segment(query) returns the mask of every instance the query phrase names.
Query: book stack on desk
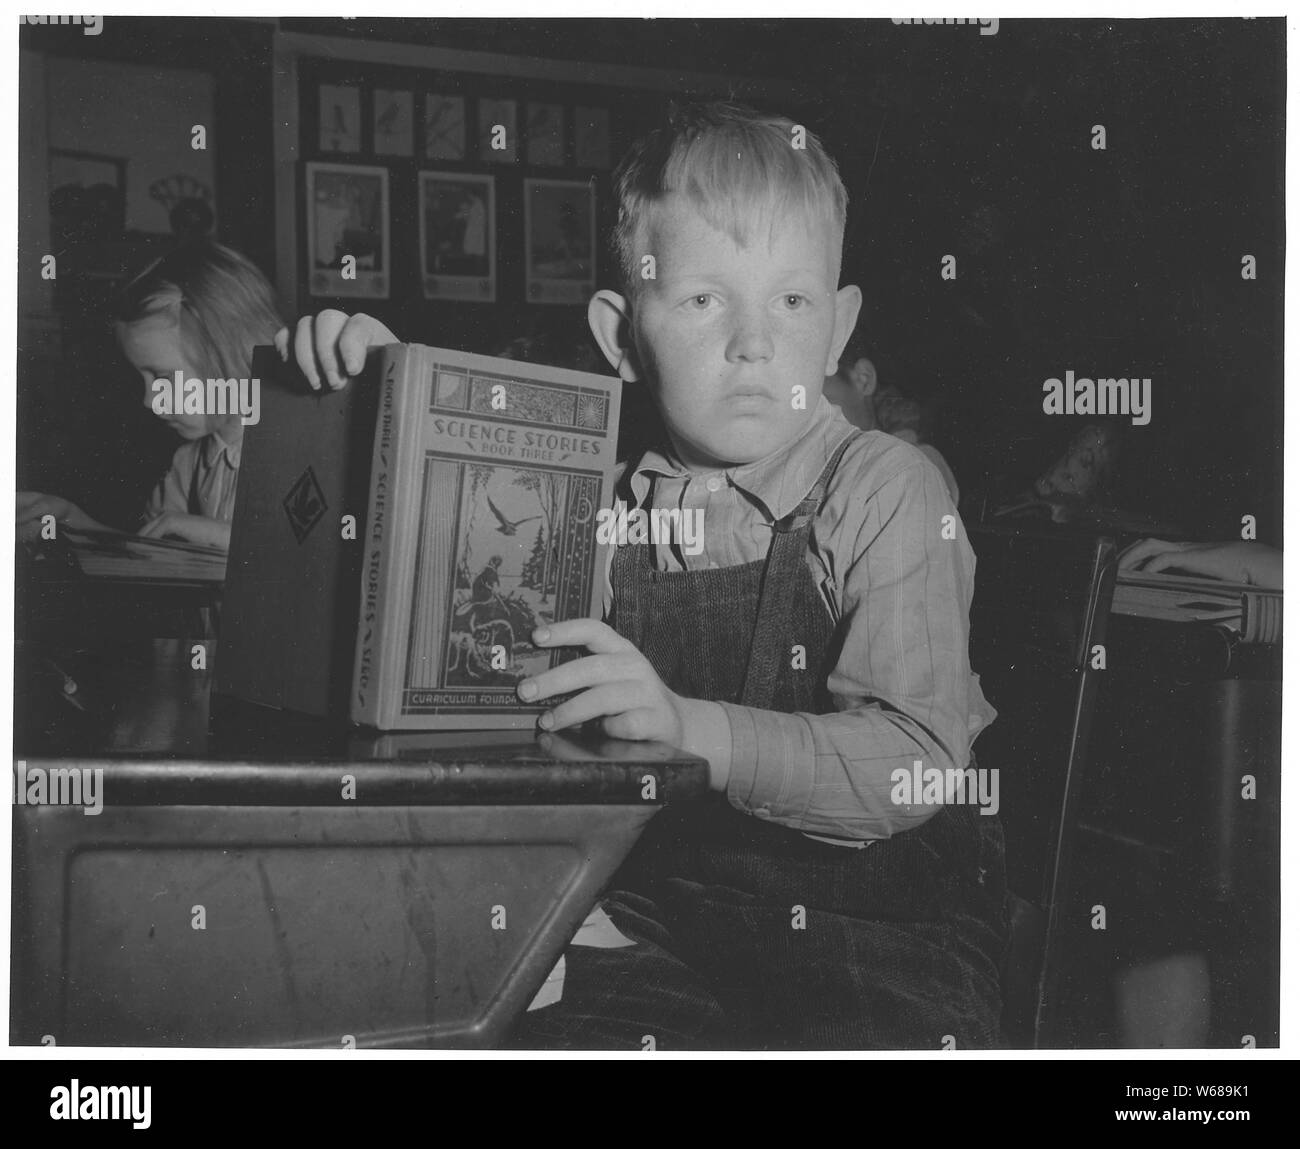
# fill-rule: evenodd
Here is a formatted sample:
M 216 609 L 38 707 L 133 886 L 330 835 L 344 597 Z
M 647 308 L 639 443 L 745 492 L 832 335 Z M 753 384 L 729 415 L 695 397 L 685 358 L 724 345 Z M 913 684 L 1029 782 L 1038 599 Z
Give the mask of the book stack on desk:
M 88 577 L 131 581 L 220 585 L 226 573 L 226 554 L 224 550 L 171 539 L 146 538 L 131 534 L 108 531 L 83 531 L 64 528 L 63 536 L 80 571 Z
M 1156 572 L 1120 571 L 1117 578 L 1112 608 L 1113 613 L 1158 620 L 1186 623 L 1201 622 L 1220 626 L 1240 636 L 1242 641 L 1252 643 L 1277 643 L 1281 641 L 1282 615 L 1282 592 L 1243 584 Z

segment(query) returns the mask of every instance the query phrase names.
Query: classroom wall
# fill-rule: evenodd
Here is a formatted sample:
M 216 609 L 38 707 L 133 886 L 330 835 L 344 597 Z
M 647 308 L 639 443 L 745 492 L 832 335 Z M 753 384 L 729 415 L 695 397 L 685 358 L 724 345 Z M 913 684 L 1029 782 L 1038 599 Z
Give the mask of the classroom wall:
M 45 68 L 48 148 L 121 158 L 126 163 L 125 228 L 165 235 L 169 230 L 167 206 L 149 194 L 154 183 L 177 177 L 176 184 L 194 180 L 194 191 L 213 192 L 213 149 L 184 146 L 196 124 L 214 133 L 213 104 L 214 76 L 194 70 L 52 56 Z
M 1029 482 L 1058 456 L 1076 425 L 1042 414 L 1042 381 L 1070 369 L 1082 374 L 1151 376 L 1155 417 L 1149 427 L 1125 427 L 1118 497 L 1203 532 L 1231 534 L 1243 513 L 1257 514 L 1261 538 L 1281 542 L 1281 349 L 1283 46 L 1280 21 L 1004 21 L 996 37 L 961 28 L 893 26 L 889 21 L 638 21 L 130 20 L 109 20 L 101 37 L 66 36 L 68 29 L 24 28 L 22 84 L 31 91 L 32 60 L 71 75 L 86 61 L 107 61 L 209 78 L 217 133 L 210 159 L 221 239 L 249 253 L 300 307 L 358 306 L 357 299 L 306 294 L 304 183 L 294 183 L 295 226 L 277 229 L 275 129 L 291 141 L 293 179 L 322 157 L 311 116 L 312 95 L 325 80 L 410 90 L 417 100 L 438 87 L 490 96 L 610 107 L 615 151 L 705 71 L 722 82 L 715 92 L 786 110 L 819 131 L 839 163 L 851 196 L 844 274 L 864 287 L 864 325 L 900 383 L 931 404 L 937 440 L 967 492 Z M 581 332 L 583 307 L 539 307 L 524 295 L 519 204 L 527 163 L 494 168 L 500 194 L 498 300 L 490 305 L 424 299 L 419 282 L 416 173 L 433 164 L 415 155 L 389 161 L 395 275 L 389 299 L 364 302 L 404 337 L 491 351 L 557 312 Z M 46 403 L 20 445 L 20 481 L 50 481 L 75 457 L 81 488 L 96 498 L 95 455 L 120 474 L 125 505 L 146 482 L 167 444 L 144 412 L 110 416 L 109 387 L 93 419 Z M 287 35 L 328 37 L 329 49 L 299 57 L 293 124 L 274 125 L 275 47 Z M 39 217 L 40 111 L 24 116 L 20 202 Z M 112 347 L 99 345 L 85 370 L 66 366 L 53 386 L 114 375 Z M 463 75 L 455 54 L 544 64 L 545 78 L 527 77 L 513 62 Z M 597 177 L 599 222 L 611 221 L 606 172 L 565 165 L 561 178 Z M 46 295 L 24 265 L 21 308 L 34 315 Z M 410 54 L 423 47 L 450 54 L 451 64 L 422 68 Z M 20 371 L 20 405 L 46 389 L 31 372 Z M 121 419 L 111 459 L 101 448 L 108 418 Z M 1241 254 L 1258 257 L 1258 280 L 1240 279 Z M 656 68 L 666 84 L 636 88 L 629 79 Z M 24 223 L 24 260 L 43 221 Z M 1097 123 L 1108 129 L 1105 151 L 1088 146 Z M 939 276 L 945 253 L 957 259 L 956 280 Z M 452 170 L 490 170 L 471 158 Z M 82 336 L 64 331 L 65 349 Z
M 1137 21 L 1003 21 L 998 36 L 979 38 L 956 28 L 896 28 L 882 40 L 907 55 L 883 66 L 874 90 L 887 112 L 869 188 L 855 187 L 863 235 L 856 271 L 868 294 L 865 322 L 894 357 L 907 384 L 938 407 L 937 437 L 967 492 L 998 481 L 1026 484 L 1049 466 L 1078 428 L 1075 420 L 1042 414 L 1042 383 L 1072 368 L 1079 376 L 1151 377 L 1154 418 L 1143 428 L 1119 419 L 1123 452 L 1116 494 L 1127 502 L 1221 538 L 1238 534 L 1241 514 L 1254 513 L 1268 538 L 1281 542 L 1284 38 L 1278 21 Z M 1257 256 L 1258 279 L 1242 280 L 1241 257 Z M 956 256 L 957 278 L 941 279 L 940 259 Z M 1094 124 L 1107 128 L 1106 150 L 1091 147 Z

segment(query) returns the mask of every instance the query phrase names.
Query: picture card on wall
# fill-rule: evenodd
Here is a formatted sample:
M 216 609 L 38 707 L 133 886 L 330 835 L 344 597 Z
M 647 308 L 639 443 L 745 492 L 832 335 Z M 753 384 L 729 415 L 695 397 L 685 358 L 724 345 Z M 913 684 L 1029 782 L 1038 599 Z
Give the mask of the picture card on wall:
M 368 298 L 388 298 L 390 279 L 390 225 L 388 171 L 384 168 L 308 162 L 306 169 L 308 272 L 309 295 L 320 297 L 344 296 Z
M 376 155 L 413 156 L 412 132 L 413 128 L 413 94 L 408 91 L 395 91 L 378 89 L 374 93 L 374 151 Z
M 479 158 L 485 162 L 502 163 L 514 163 L 517 157 L 517 103 L 513 100 L 479 99 L 478 104 L 478 120 Z
M 419 173 L 419 226 L 421 273 L 425 298 L 492 303 L 496 298 L 495 180 L 493 176 L 462 173 L 423 171 Z
M 360 93 L 356 87 L 329 85 L 319 85 L 319 149 L 324 152 L 359 153 L 361 146 Z
M 540 166 L 562 166 L 564 162 L 564 110 L 561 104 L 530 102 L 527 106 L 527 132 L 526 155 L 528 164 Z
M 596 231 L 594 185 L 588 182 L 535 179 L 524 179 L 526 270 L 526 302 L 549 304 L 585 303 L 595 291 Z
M 606 169 L 611 166 L 609 115 L 608 109 L 578 106 L 574 110 L 575 156 L 577 166 Z
M 425 157 L 433 159 L 464 160 L 466 156 L 466 110 L 464 97 L 428 93 L 425 97 L 425 118 L 424 123 Z

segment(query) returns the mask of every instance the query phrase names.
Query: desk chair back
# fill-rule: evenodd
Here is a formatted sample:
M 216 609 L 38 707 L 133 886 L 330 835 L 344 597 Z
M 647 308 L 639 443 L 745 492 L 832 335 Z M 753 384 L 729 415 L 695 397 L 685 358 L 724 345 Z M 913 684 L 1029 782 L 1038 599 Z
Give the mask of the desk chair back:
M 1070 893 L 1070 865 L 1081 787 L 1087 768 L 1089 740 L 1114 585 L 1116 545 L 1109 537 L 1079 537 L 975 525 L 969 533 L 978 561 L 971 627 L 971 661 L 987 697 L 999 711 L 999 718 L 979 740 L 980 764 L 1000 769 L 1001 816 L 1006 834 L 1011 940 L 1004 971 L 1004 1030 L 1012 1045 L 1046 1046 L 1060 1043 L 1061 942 Z

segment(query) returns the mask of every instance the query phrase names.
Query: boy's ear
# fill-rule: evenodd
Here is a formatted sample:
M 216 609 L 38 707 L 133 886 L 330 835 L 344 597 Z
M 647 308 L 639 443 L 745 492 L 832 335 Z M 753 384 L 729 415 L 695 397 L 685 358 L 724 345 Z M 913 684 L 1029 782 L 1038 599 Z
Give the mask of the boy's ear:
M 606 289 L 597 292 L 589 301 L 588 316 L 589 326 L 600 349 L 610 364 L 625 382 L 636 382 L 640 378 L 631 333 L 630 309 L 626 297 L 616 292 Z
M 858 286 L 848 285 L 839 289 L 835 298 L 835 319 L 832 342 L 824 374 L 831 375 L 838 371 L 840 357 L 856 325 L 862 302 L 862 294 Z

